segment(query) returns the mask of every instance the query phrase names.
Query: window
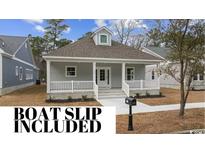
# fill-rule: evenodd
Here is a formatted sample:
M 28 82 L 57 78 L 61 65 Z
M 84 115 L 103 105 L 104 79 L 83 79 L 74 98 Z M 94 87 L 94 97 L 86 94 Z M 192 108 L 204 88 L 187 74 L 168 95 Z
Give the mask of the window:
M 199 80 L 204 80 L 204 75 L 202 74 L 199 75 Z
M 126 70 L 127 74 L 126 72 L 126 80 L 134 80 L 135 76 L 134 77 L 135 72 L 135 68 L 133 67 L 127 67 Z
M 19 79 L 22 80 L 23 78 L 23 68 L 21 66 L 19 69 Z
M 195 74 L 193 78 L 193 80 L 198 80 L 198 74 Z
M 100 43 L 106 44 L 107 43 L 108 43 L 107 39 L 107 35 L 101 34 L 100 37 Z
M 15 71 L 15 75 L 18 76 L 19 72 L 18 66 L 16 66 Z
M 152 71 L 152 80 L 156 79 L 155 78 L 155 73 L 153 69 Z
M 26 76 L 26 80 L 32 80 L 33 78 L 33 70 L 27 69 L 25 71 Z
M 76 66 L 66 66 L 66 77 L 76 77 L 77 76 L 76 73 Z
M 105 70 L 104 69 L 100 69 L 100 81 L 105 81 Z

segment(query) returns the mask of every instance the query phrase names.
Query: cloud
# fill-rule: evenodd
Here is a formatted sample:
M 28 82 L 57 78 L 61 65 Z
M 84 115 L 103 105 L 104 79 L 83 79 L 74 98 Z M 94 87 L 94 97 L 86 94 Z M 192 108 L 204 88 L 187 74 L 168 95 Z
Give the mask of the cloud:
M 107 26 L 106 21 L 105 19 L 98 19 L 94 20 L 94 21 L 96 25 L 96 27 L 92 28 L 92 31 L 94 31 L 99 28 L 105 26 Z
M 39 25 L 36 25 L 35 28 L 38 32 L 45 32 L 46 31 L 43 26 Z
M 24 19 L 25 22 L 32 24 L 42 24 L 43 23 L 43 19 Z
M 71 29 L 72 28 L 68 27 L 67 30 L 64 31 L 64 33 L 68 33 L 66 34 L 70 33 Z

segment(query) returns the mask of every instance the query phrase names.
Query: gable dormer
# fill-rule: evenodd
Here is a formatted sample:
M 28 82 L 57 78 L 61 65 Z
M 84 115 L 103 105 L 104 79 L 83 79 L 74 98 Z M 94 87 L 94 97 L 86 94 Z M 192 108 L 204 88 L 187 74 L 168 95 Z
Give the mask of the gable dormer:
M 102 27 L 98 29 L 94 32 L 93 33 L 91 36 L 93 39 L 95 43 L 95 45 L 98 45 L 111 46 L 112 38 L 112 33 L 109 29 L 105 27 Z

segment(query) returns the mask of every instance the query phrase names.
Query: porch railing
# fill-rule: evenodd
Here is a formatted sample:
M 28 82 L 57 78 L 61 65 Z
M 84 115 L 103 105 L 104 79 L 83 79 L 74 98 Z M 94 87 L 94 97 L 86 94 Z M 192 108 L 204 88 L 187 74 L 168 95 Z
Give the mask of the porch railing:
M 83 91 L 93 91 L 93 81 L 51 81 L 50 87 L 50 91 L 53 92 L 68 92 Z
M 98 98 L 98 86 L 94 81 L 93 85 L 94 93 L 96 97 L 97 100 Z
M 129 93 L 130 89 L 128 84 L 124 81 L 122 83 L 122 89 L 129 98 Z
M 160 89 L 160 83 L 159 79 L 155 80 L 136 80 L 126 81 L 126 82 L 129 86 L 130 90 L 147 90 L 156 89 Z

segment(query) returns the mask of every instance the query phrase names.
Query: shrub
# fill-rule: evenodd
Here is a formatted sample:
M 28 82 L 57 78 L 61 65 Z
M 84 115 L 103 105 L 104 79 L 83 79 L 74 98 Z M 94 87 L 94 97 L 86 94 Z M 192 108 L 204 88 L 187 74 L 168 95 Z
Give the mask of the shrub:
M 150 92 L 149 94 L 146 90 L 146 96 L 149 97 L 150 97 Z
M 161 93 L 160 91 L 159 96 L 162 96 L 162 92 Z
M 72 101 L 72 97 L 70 96 L 68 96 L 68 101 Z
M 140 94 L 138 93 L 136 93 L 136 98 L 139 98 L 140 96 Z
M 87 99 L 87 95 L 82 95 L 82 101 L 86 101 Z

